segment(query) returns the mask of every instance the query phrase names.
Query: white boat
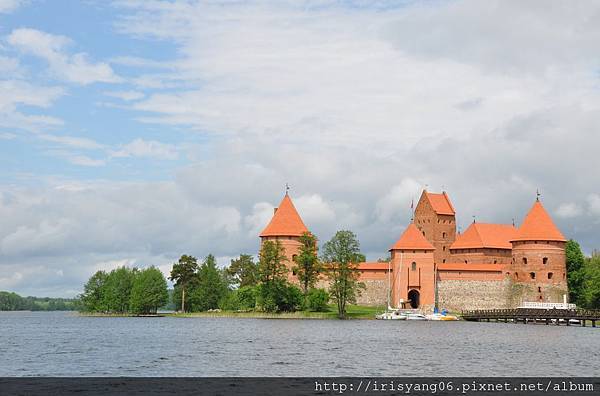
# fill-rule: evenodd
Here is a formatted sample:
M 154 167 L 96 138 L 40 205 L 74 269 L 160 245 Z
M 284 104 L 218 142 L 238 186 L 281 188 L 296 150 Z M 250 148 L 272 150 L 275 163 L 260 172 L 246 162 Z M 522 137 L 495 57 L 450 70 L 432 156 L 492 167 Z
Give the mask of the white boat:
M 433 313 L 435 314 L 428 315 L 426 316 L 428 320 L 439 321 L 455 321 L 459 320 L 457 316 L 446 314 L 446 315 L 439 313 Z
M 381 314 L 377 315 L 376 314 L 376 319 L 385 320 L 406 320 L 407 316 L 403 314 L 396 310 L 391 310 L 393 311 L 387 311 Z
M 406 319 L 409 320 L 428 320 L 428 319 L 425 315 L 418 313 L 407 313 L 406 315 Z

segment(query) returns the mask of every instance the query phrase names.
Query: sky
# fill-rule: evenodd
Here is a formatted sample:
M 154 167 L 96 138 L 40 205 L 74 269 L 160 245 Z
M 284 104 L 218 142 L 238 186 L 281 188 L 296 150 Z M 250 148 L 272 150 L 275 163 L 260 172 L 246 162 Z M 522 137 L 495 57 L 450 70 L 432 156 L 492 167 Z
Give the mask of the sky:
M 241 253 L 257 254 L 260 233 L 285 193 L 285 183 L 304 221 L 323 243 L 339 229 L 354 230 L 369 261 L 383 256 L 410 221 L 410 202 L 425 188 L 432 192 L 447 191 L 456 209 L 458 226 L 464 231 L 476 216 L 478 222 L 520 223 L 540 191 L 543 204 L 567 238 L 578 240 L 586 254 L 600 247 L 600 3 L 592 1 L 289 1 L 136 1 L 0 0 L 0 288 L 25 295 L 74 297 L 81 292 L 83 283 L 97 270 L 110 270 L 119 266 L 158 266 L 166 275 L 180 254 L 215 255 L 222 266 Z

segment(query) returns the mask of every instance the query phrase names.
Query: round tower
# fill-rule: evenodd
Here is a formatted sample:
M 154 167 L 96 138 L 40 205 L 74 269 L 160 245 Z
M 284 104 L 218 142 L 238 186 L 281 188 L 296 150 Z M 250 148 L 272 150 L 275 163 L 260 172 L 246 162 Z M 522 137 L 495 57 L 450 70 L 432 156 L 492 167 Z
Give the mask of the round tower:
M 285 251 L 285 255 L 287 259 L 286 265 L 289 271 L 288 276 L 289 281 L 297 282 L 297 279 L 292 269 L 294 265 L 294 259 L 298 252 L 301 245 L 299 238 L 301 235 L 308 231 L 287 192 L 278 207 L 274 208 L 274 214 L 269 223 L 260 234 L 261 246 L 266 241 L 279 241 Z
M 527 215 L 512 241 L 512 262 L 510 275 L 515 283 L 520 284 L 524 286 L 521 298 L 524 301 L 551 302 L 563 302 L 563 295 L 567 294 L 566 262 L 565 247 L 566 239 L 554 223 L 538 198 Z
M 391 254 L 392 275 L 391 286 L 391 304 L 398 308 L 402 301 L 410 308 L 420 308 L 424 310 L 431 310 L 435 304 L 435 290 L 434 247 L 423 235 L 413 222 L 411 223 L 390 250 Z

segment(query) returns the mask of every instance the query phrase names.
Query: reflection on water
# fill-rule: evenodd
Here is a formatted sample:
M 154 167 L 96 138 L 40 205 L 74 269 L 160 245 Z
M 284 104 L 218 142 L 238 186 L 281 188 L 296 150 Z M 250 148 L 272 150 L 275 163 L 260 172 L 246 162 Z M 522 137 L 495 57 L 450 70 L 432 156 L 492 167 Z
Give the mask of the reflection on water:
M 0 312 L 0 376 L 341 376 L 484 376 L 535 376 L 539 375 L 578 376 L 595 376 L 600 365 L 600 328 L 490 323 L 398 321 L 283 320 L 216 318 L 108 318 L 80 317 L 72 313 L 23 312 Z

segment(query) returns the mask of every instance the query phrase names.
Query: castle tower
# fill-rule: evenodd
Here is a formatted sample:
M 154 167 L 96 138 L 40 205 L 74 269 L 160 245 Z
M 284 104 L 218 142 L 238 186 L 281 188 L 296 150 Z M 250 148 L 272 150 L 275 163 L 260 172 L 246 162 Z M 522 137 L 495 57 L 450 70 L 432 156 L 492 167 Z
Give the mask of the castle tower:
M 515 237 L 511 240 L 512 246 L 512 256 L 511 277 L 516 282 L 525 285 L 527 290 L 523 299 L 545 302 L 562 302 L 563 294 L 567 294 L 565 238 L 556 226 L 540 201 L 536 200 L 519 228 Z
M 454 243 L 450 246 L 451 256 L 450 262 L 456 263 L 473 264 L 504 264 L 508 266 L 512 263 L 512 246 L 511 242 L 516 236 L 517 230 L 513 225 L 482 223 L 474 223 L 469 226 L 465 232 L 459 235 Z
M 434 247 L 423 235 L 413 222 L 411 223 L 390 250 L 392 268 L 391 303 L 394 307 L 398 307 L 401 299 L 405 302 L 409 301 L 410 307 L 428 310 L 435 305 L 435 280 Z
M 286 265 L 289 269 L 288 278 L 289 281 L 298 282 L 292 271 L 294 264 L 293 260 L 301 245 L 299 238 L 303 233 L 308 232 L 308 230 L 297 211 L 287 192 L 278 207 L 274 209 L 274 213 L 270 222 L 260 234 L 261 246 L 266 240 L 279 241 L 284 248 L 287 259 Z
M 435 247 L 434 258 L 435 263 L 444 263 L 450 259 L 450 246 L 456 241 L 456 227 L 455 210 L 446 192 L 439 193 L 429 193 L 424 189 L 414 213 L 414 223 L 426 239 Z

